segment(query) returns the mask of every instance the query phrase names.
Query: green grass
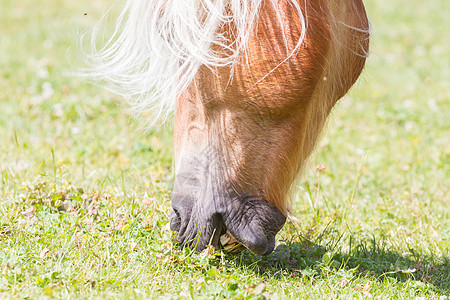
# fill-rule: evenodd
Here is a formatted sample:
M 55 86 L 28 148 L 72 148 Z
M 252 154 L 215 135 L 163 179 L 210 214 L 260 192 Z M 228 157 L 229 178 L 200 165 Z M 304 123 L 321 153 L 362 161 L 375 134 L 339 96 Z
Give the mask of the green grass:
M 234 256 L 216 252 L 195 253 L 171 248 L 172 235 L 166 228 L 170 211 L 170 190 L 172 183 L 172 132 L 168 126 L 158 131 L 142 132 L 119 98 L 64 74 L 81 64 L 76 58 L 76 43 L 81 33 L 89 29 L 110 5 L 108 1 L 60 1 L 2 0 L 0 14 L 0 298 L 117 298 L 200 298 L 274 299 L 279 298 L 414 298 L 445 299 L 450 293 L 450 220 L 449 174 L 450 158 L 450 34 L 449 5 L 447 0 L 409 1 L 366 0 L 366 6 L 374 26 L 370 59 L 361 79 L 349 95 L 335 109 L 323 139 L 301 183 L 293 205 L 295 219 L 288 223 L 279 236 L 279 248 L 269 257 L 259 257 L 247 252 Z M 314 169 L 317 164 L 325 164 L 326 170 L 321 173 Z

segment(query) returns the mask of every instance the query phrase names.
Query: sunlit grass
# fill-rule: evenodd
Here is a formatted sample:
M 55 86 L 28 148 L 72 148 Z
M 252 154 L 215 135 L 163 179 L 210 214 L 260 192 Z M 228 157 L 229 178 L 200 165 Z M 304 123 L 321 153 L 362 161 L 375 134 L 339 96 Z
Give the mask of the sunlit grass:
M 449 5 L 445 0 L 421 1 L 365 1 L 373 23 L 371 55 L 364 74 L 351 93 L 340 102 L 334 111 L 319 147 L 298 189 L 293 205 L 293 218 L 279 235 L 279 248 L 269 257 L 259 257 L 247 252 L 234 256 L 206 251 L 200 254 L 172 248 L 172 235 L 167 228 L 170 211 L 170 191 L 172 184 L 172 133 L 169 126 L 158 131 L 142 132 L 119 98 L 64 74 L 81 64 L 75 47 L 79 36 L 93 26 L 110 4 L 106 1 L 47 1 L 43 2 L 3 0 L 0 11 L 0 195 L 0 297 L 92 297 L 153 298 L 163 296 L 178 298 L 334 298 L 442 298 L 450 293 L 450 210 L 449 206 L 450 126 L 450 58 Z M 322 173 L 314 167 L 319 164 L 326 166 Z

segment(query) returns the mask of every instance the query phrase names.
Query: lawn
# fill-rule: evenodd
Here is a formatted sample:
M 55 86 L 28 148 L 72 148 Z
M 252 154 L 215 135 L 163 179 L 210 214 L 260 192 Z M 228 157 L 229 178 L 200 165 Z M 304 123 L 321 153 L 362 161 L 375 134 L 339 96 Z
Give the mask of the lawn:
M 111 1 L 1 0 L 0 9 L 0 298 L 227 298 L 246 299 L 309 298 L 448 299 L 450 291 L 450 24 L 448 0 L 365 0 L 373 26 L 371 54 L 362 77 L 349 94 L 336 107 L 328 123 L 326 132 L 300 183 L 293 204 L 293 216 L 279 235 L 277 251 L 265 258 L 245 251 L 238 255 L 226 255 L 219 251 L 198 253 L 172 248 L 172 234 L 168 229 L 173 168 L 172 132 L 170 123 L 157 130 L 143 131 L 144 120 L 135 118 L 120 98 L 68 75 L 82 63 L 76 46 L 81 34 L 90 29 L 110 5 Z M 320 163 L 327 168 L 322 172 L 315 169 Z

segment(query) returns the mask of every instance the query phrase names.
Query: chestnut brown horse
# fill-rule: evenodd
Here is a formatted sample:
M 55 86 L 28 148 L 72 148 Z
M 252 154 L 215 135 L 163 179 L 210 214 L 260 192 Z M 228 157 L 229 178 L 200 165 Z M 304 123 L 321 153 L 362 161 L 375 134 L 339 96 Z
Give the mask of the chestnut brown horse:
M 200 250 L 209 244 L 218 247 L 220 236 L 227 231 L 246 248 L 258 254 L 269 254 L 274 248 L 276 235 L 283 226 L 289 211 L 288 195 L 295 180 L 313 150 L 328 115 L 337 101 L 344 96 L 360 75 L 368 53 L 369 41 L 369 24 L 362 0 L 129 0 L 118 20 L 115 33 L 102 49 L 94 49 L 89 56 L 93 75 L 108 84 L 110 88 L 133 99 L 135 108 L 154 112 L 155 120 L 159 120 L 175 108 L 175 182 L 173 191 L 171 229 L 178 232 L 177 239 L 181 245 L 193 246 Z

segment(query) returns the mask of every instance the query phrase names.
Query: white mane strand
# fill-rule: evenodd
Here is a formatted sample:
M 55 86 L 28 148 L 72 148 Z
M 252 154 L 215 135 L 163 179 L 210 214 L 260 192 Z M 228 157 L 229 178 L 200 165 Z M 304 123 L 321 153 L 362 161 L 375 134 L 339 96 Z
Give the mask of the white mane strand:
M 176 99 L 187 88 L 194 78 L 200 66 L 204 65 L 208 67 L 233 66 L 245 52 L 250 35 L 257 24 L 260 7 L 263 0 L 128 0 L 117 20 L 114 33 L 101 48 L 97 48 L 101 25 L 100 23 L 93 29 L 90 45 L 90 50 L 86 55 L 88 67 L 82 71 L 84 76 L 98 81 L 110 90 L 123 96 L 130 100 L 137 113 L 150 112 L 154 118 L 148 122 L 153 125 L 163 120 L 172 113 Z M 287 53 L 285 61 L 299 49 L 305 35 L 305 20 L 297 0 L 281 0 L 289 2 L 298 12 L 303 31 L 296 47 L 291 53 Z M 224 36 L 219 29 L 227 24 L 236 30 L 234 35 L 230 37 Z M 271 2 L 277 13 L 277 18 L 281 21 L 277 0 L 266 0 Z M 279 33 L 285 37 L 285 33 Z

